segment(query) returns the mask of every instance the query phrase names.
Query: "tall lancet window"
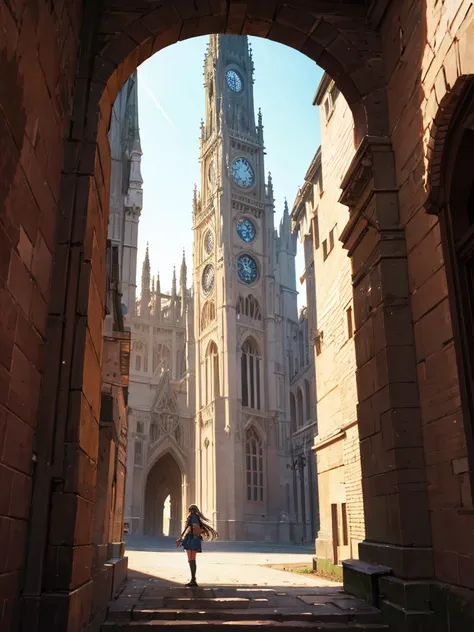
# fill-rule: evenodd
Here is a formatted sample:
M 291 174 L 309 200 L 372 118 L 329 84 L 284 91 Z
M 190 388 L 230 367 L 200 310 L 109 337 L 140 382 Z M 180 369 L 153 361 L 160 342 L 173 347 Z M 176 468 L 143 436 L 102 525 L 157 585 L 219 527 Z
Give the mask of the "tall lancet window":
M 253 428 L 246 431 L 246 469 L 247 501 L 263 501 L 263 450 L 261 440 Z
M 252 339 L 247 339 L 242 347 L 241 360 L 241 375 L 242 397 L 242 405 L 249 408 L 261 410 L 261 359 L 258 348 Z
M 218 349 L 215 342 L 211 341 L 207 348 L 205 359 L 205 401 L 206 405 L 212 402 L 215 398 L 219 397 L 219 366 Z
M 298 388 L 297 397 L 297 415 L 298 427 L 302 427 L 303 425 L 304 420 L 303 405 L 303 397 L 302 390 Z

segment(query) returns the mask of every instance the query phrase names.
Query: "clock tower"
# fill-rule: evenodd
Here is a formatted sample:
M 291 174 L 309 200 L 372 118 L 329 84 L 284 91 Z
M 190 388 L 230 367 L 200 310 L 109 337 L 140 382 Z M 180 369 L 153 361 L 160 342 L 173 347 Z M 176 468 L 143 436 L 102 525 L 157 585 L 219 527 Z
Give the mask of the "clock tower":
M 289 376 L 290 321 L 297 321 L 295 266 L 296 242 L 291 233 L 287 206 L 278 233 L 274 227 L 274 202 L 271 176 L 265 174 L 263 128 L 261 112 L 255 120 L 253 89 L 254 66 L 247 36 L 212 35 L 209 40 L 204 66 L 205 90 L 205 119 L 201 127 L 201 192 L 195 189 L 193 202 L 195 331 L 196 345 L 196 502 L 215 524 L 222 539 L 288 541 L 291 511 L 287 445 L 289 434 Z

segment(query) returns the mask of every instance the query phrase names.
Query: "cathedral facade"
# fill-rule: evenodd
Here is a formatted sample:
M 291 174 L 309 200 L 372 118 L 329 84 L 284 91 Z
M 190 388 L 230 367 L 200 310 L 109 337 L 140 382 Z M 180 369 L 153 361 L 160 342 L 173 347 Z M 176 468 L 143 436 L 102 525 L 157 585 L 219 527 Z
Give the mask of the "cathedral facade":
M 153 535 L 175 535 L 181 532 L 183 515 L 186 505 L 193 500 L 194 482 L 194 383 L 188 365 L 193 367 L 193 313 L 192 294 L 186 287 L 187 270 L 184 254 L 180 270 L 180 287 L 178 292 L 175 272 L 173 272 L 171 292 L 162 293 L 159 276 L 151 278 L 148 247 L 142 269 L 140 298 L 126 319 L 132 333 L 132 348 L 130 372 L 128 469 L 126 489 L 125 530 L 130 534 Z
M 195 195 L 193 213 L 194 245 L 194 318 L 196 361 L 196 501 L 213 521 L 223 539 L 288 541 L 290 537 L 291 506 L 291 475 L 289 467 L 289 354 L 292 323 L 297 321 L 297 297 L 295 275 L 296 241 L 291 234 L 289 214 L 286 203 L 279 231 L 275 230 L 272 176 L 265 174 L 263 127 L 260 110 L 256 121 L 253 95 L 254 67 L 247 37 L 211 35 L 204 63 L 206 117 L 201 130 L 201 189 Z
M 159 278 L 151 277 L 148 249 L 143 265 L 140 298 L 134 305 L 128 300 L 126 321 L 132 331 L 128 468 L 126 494 L 125 528 L 128 533 L 155 535 L 178 533 L 188 504 L 195 501 L 215 525 L 222 539 L 289 541 L 300 537 L 303 518 L 293 500 L 294 474 L 291 468 L 290 382 L 292 375 L 292 343 L 298 321 L 295 271 L 296 237 L 292 235 L 288 208 L 286 201 L 278 231 L 275 227 L 272 177 L 265 173 L 262 113 L 255 116 L 253 97 L 254 67 L 247 37 L 211 35 L 205 59 L 205 118 L 201 130 L 201 185 L 194 190 L 192 209 L 194 233 L 192 291 L 187 288 L 187 270 L 183 254 L 178 291 L 175 275 L 170 293 L 162 293 Z

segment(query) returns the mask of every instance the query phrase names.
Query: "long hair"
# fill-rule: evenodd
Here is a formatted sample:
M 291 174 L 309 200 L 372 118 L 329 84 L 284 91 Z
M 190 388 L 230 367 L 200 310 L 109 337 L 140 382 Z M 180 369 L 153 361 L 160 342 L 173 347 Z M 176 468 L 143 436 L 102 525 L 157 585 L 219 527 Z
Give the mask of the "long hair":
M 209 519 L 204 516 L 196 504 L 191 504 L 188 509 L 189 514 L 193 513 L 199 518 L 202 530 L 203 530 L 202 537 L 206 540 L 210 541 L 215 540 L 219 537 L 217 532 L 211 525 Z

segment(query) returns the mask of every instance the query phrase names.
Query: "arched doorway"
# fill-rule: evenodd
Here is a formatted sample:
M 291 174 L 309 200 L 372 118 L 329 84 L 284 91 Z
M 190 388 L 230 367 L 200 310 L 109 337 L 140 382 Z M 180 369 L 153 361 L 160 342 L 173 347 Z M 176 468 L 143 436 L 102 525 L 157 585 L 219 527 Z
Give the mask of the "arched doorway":
M 467 497 L 471 503 L 474 497 L 474 308 L 474 170 L 472 160 L 474 153 L 474 80 L 463 78 L 457 82 L 460 87 L 458 98 L 448 95 L 443 104 L 448 113 L 455 108 L 454 113 L 450 118 L 447 113 L 445 122 L 449 123 L 445 142 L 440 144 L 442 148 L 442 158 L 440 174 L 436 174 L 438 187 L 434 196 L 435 205 L 440 211 L 440 221 L 443 249 L 449 264 L 447 268 L 448 283 L 451 289 L 449 306 L 453 323 L 457 367 L 459 372 L 462 413 L 467 455 L 463 473 L 468 475 L 470 483 L 470 492 L 465 490 L 463 503 Z M 433 177 L 434 166 L 429 175 Z M 458 433 L 462 432 L 460 423 Z
M 166 453 L 156 461 L 148 474 L 145 489 L 144 535 L 161 536 L 165 535 L 176 536 L 182 531 L 182 474 L 178 464 L 170 453 Z M 168 496 L 170 501 L 169 527 L 164 525 L 165 507 Z

